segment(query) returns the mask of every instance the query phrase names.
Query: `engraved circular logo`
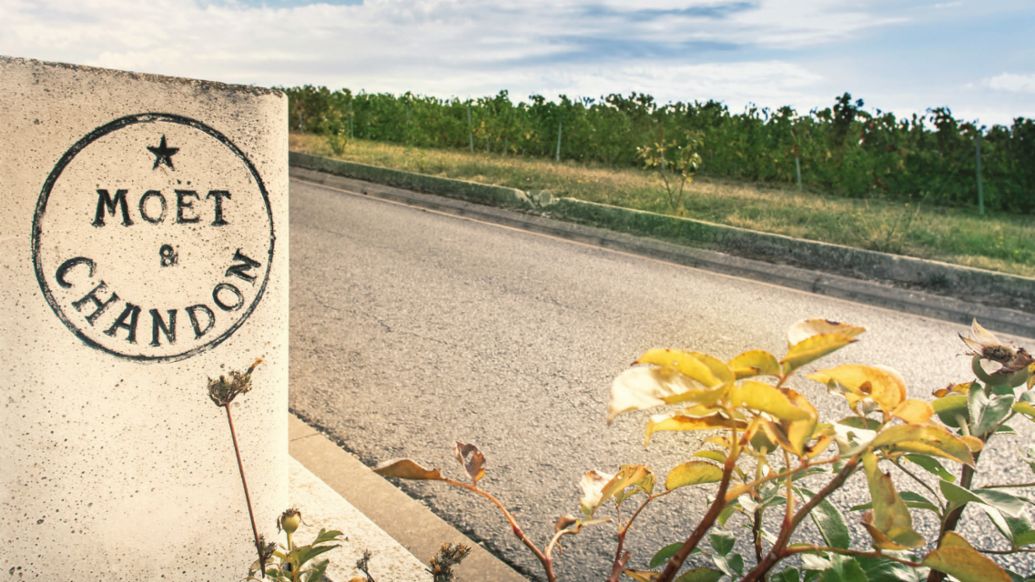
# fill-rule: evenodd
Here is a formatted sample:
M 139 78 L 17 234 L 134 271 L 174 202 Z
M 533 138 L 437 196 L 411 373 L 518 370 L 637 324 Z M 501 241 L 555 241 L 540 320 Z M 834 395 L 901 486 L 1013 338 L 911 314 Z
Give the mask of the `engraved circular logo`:
M 148 113 L 119 118 L 93 131 L 73 145 L 58 162 L 44 183 L 37 206 L 32 232 L 33 256 L 37 278 L 49 305 L 65 325 L 87 345 L 117 356 L 140 361 L 180 361 L 220 344 L 242 326 L 262 298 L 268 280 L 275 239 L 269 198 L 263 181 L 248 157 L 223 134 L 196 120 L 172 114 Z

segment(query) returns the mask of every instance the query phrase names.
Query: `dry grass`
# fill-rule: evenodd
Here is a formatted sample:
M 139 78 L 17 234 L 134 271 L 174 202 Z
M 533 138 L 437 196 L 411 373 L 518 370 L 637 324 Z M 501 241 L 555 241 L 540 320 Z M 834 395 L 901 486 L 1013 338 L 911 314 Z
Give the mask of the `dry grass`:
M 926 206 L 890 201 L 845 199 L 748 184 L 701 179 L 690 185 L 683 215 L 703 220 L 796 237 L 937 260 L 1027 276 L 1035 276 L 1035 222 L 1028 217 L 997 214 L 979 218 L 972 210 Z M 668 212 L 660 179 L 636 169 L 617 169 L 462 151 L 426 149 L 353 139 L 341 159 L 429 174 L 513 187 L 531 191 L 548 190 L 551 194 L 658 212 Z M 334 157 L 325 141 L 317 135 L 291 134 L 291 150 Z

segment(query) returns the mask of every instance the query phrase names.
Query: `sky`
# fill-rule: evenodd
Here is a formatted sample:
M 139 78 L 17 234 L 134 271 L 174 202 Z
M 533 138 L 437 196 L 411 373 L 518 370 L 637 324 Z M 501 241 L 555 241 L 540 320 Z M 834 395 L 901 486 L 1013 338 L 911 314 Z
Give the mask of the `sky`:
M 521 0 L 512 2 L 475 0 L 0 0 L 0 55 L 20 57 L 263 86 L 323 85 L 329 88 L 467 98 L 494 95 L 504 89 L 517 101 L 530 95 L 588 97 L 636 91 L 651 94 L 660 102 L 718 99 L 737 112 L 752 104 L 773 109 L 788 104 L 802 113 L 829 106 L 844 91 L 864 100 L 866 109 L 890 111 L 901 117 L 936 107 L 949 107 L 958 118 L 987 125 L 1008 124 L 1016 117 L 1035 117 L 1035 1 L 1031 0 L 627 0 Z

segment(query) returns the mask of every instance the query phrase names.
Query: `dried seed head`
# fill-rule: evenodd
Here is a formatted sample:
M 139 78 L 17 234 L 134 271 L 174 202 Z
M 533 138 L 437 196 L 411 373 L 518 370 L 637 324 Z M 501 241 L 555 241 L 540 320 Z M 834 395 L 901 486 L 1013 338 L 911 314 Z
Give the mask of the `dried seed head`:
M 211 400 L 218 406 L 228 406 L 239 395 L 249 392 L 252 388 L 251 375 L 254 370 L 264 360 L 258 359 L 244 372 L 234 370 L 225 375 L 220 376 L 216 379 L 208 378 L 208 393 Z

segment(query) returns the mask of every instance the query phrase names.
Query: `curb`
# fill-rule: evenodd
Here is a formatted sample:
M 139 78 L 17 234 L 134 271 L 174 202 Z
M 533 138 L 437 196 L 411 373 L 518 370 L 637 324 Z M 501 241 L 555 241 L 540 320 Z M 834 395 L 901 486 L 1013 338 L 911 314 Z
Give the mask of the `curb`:
M 701 248 L 697 248 L 582 224 L 573 223 L 537 214 L 473 203 L 440 195 L 426 194 L 306 169 L 292 165 L 291 178 L 356 195 L 363 195 L 485 221 L 605 248 L 792 288 L 967 325 L 976 318 L 988 329 L 1023 337 L 1035 337 L 1035 315 L 1013 309 L 979 304 L 957 297 L 951 297 L 898 287 L 882 282 L 869 281 L 790 265 L 772 263 Z M 291 158 L 294 165 L 296 153 Z
M 390 537 L 422 564 L 428 564 L 444 543 L 461 543 L 472 548 L 469 556 L 455 569 L 455 579 L 459 582 L 527 582 L 525 578 L 485 549 L 436 515 L 428 508 L 374 472 L 355 457 L 341 448 L 316 429 L 290 413 L 289 418 L 289 455 L 336 493 L 384 534 Z M 360 520 L 356 519 L 344 524 L 328 524 L 341 529 L 352 527 Z M 376 564 L 378 549 L 373 549 L 372 566 Z M 393 580 L 402 578 L 388 577 L 384 580 Z M 431 580 L 428 573 L 423 579 Z
M 995 308 L 1002 308 L 1018 313 L 1035 310 L 1035 279 L 934 261 L 806 240 L 723 225 L 573 199 L 526 193 L 520 190 L 389 169 L 290 152 L 290 166 L 492 206 L 515 209 L 585 225 L 676 243 L 680 246 L 700 247 L 744 258 L 826 273 L 851 280 L 879 281 L 888 286 Z M 1035 322 L 1029 322 L 1008 331 L 1033 335 Z M 1008 315 L 1006 323 L 1016 318 Z

